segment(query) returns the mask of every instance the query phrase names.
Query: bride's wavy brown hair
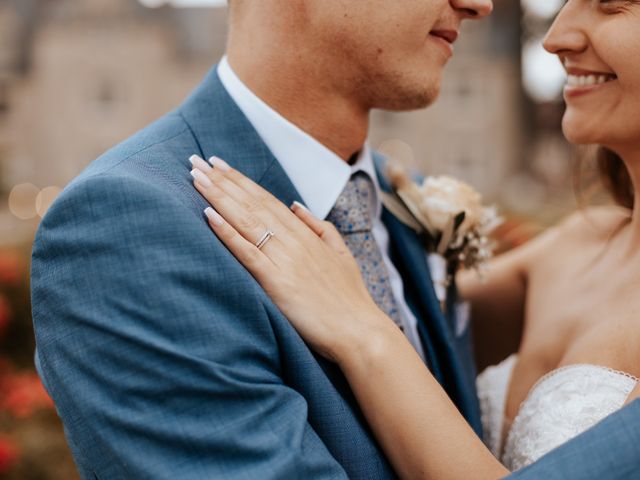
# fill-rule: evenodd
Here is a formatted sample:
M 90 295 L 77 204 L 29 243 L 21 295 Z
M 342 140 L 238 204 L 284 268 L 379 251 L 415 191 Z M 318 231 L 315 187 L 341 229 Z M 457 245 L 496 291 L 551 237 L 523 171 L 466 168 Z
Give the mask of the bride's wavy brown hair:
M 623 161 L 617 154 L 610 150 L 600 146 L 597 151 L 597 165 L 601 180 L 607 190 L 618 204 L 629 209 L 633 209 L 634 205 L 634 190 L 630 175 Z

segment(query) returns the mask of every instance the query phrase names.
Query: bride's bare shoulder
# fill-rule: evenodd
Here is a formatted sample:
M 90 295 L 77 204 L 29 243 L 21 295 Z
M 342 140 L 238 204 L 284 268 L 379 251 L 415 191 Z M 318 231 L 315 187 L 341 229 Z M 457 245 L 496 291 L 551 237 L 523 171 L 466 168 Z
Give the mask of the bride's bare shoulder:
M 542 257 L 552 262 L 564 258 L 572 258 L 574 254 L 582 255 L 590 247 L 598 248 L 607 243 L 616 232 L 630 217 L 630 210 L 615 206 L 596 206 L 582 208 L 569 215 L 555 226 L 549 229 L 541 236 L 534 260 L 538 260 Z
M 540 260 L 546 260 L 554 262 L 558 259 L 572 253 L 579 253 L 581 248 L 597 245 L 607 242 L 612 235 L 630 218 L 630 210 L 615 206 L 599 206 L 582 208 L 569 215 L 563 220 L 540 235 L 530 244 L 528 258 L 530 266 L 539 265 Z
M 556 241 L 569 244 L 574 246 L 578 243 L 583 243 L 600 242 L 603 240 L 608 240 L 624 223 L 630 219 L 631 212 L 627 209 L 613 205 L 607 206 L 596 206 L 583 208 L 573 213 L 560 222 L 556 230 L 557 237 Z

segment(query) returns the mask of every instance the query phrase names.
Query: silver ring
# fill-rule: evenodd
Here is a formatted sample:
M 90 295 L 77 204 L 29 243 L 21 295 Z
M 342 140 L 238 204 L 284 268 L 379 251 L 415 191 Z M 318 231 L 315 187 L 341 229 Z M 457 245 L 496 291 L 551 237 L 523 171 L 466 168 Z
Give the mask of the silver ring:
M 267 229 L 258 242 L 257 241 L 255 245 L 260 251 L 264 246 L 271 238 L 275 236 L 274 232 L 268 229 Z

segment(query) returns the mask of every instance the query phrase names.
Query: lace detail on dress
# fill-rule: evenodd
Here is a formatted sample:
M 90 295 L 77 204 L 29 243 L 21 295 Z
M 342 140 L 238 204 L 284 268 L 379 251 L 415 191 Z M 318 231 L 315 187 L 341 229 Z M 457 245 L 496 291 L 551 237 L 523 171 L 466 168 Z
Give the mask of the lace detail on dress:
M 626 373 L 595 365 L 576 364 L 559 368 L 542 377 L 532 388 L 519 410 L 507 435 L 501 460 L 506 467 L 513 471 L 525 467 L 553 449 L 570 440 L 621 408 L 640 380 Z M 500 456 L 500 439 L 502 435 L 507 390 L 516 358 L 512 356 L 496 367 L 490 367 L 477 378 L 486 442 L 494 455 Z M 501 420 L 497 419 L 499 408 Z
M 506 440 L 503 462 L 510 470 L 516 470 L 524 467 L 550 451 L 580 434 L 622 407 L 637 383 L 637 379 L 613 370 L 592 365 L 571 365 L 554 371 L 544 377 L 532 388 L 528 397 L 522 404 Z

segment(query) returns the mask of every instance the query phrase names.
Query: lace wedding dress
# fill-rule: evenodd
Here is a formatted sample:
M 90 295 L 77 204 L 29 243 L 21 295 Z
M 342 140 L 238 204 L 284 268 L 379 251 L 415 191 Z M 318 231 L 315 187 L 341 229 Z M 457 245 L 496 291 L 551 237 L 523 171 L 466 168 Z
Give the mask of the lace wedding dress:
M 509 428 L 505 424 L 505 408 L 507 393 L 513 369 L 518 357 L 513 355 L 497 365 L 486 369 L 477 380 L 486 444 L 497 458 L 511 471 L 525 467 L 545 454 L 583 432 L 623 406 L 639 380 L 631 375 L 596 365 L 578 364 L 559 368 L 542 377 L 532 388 Z

